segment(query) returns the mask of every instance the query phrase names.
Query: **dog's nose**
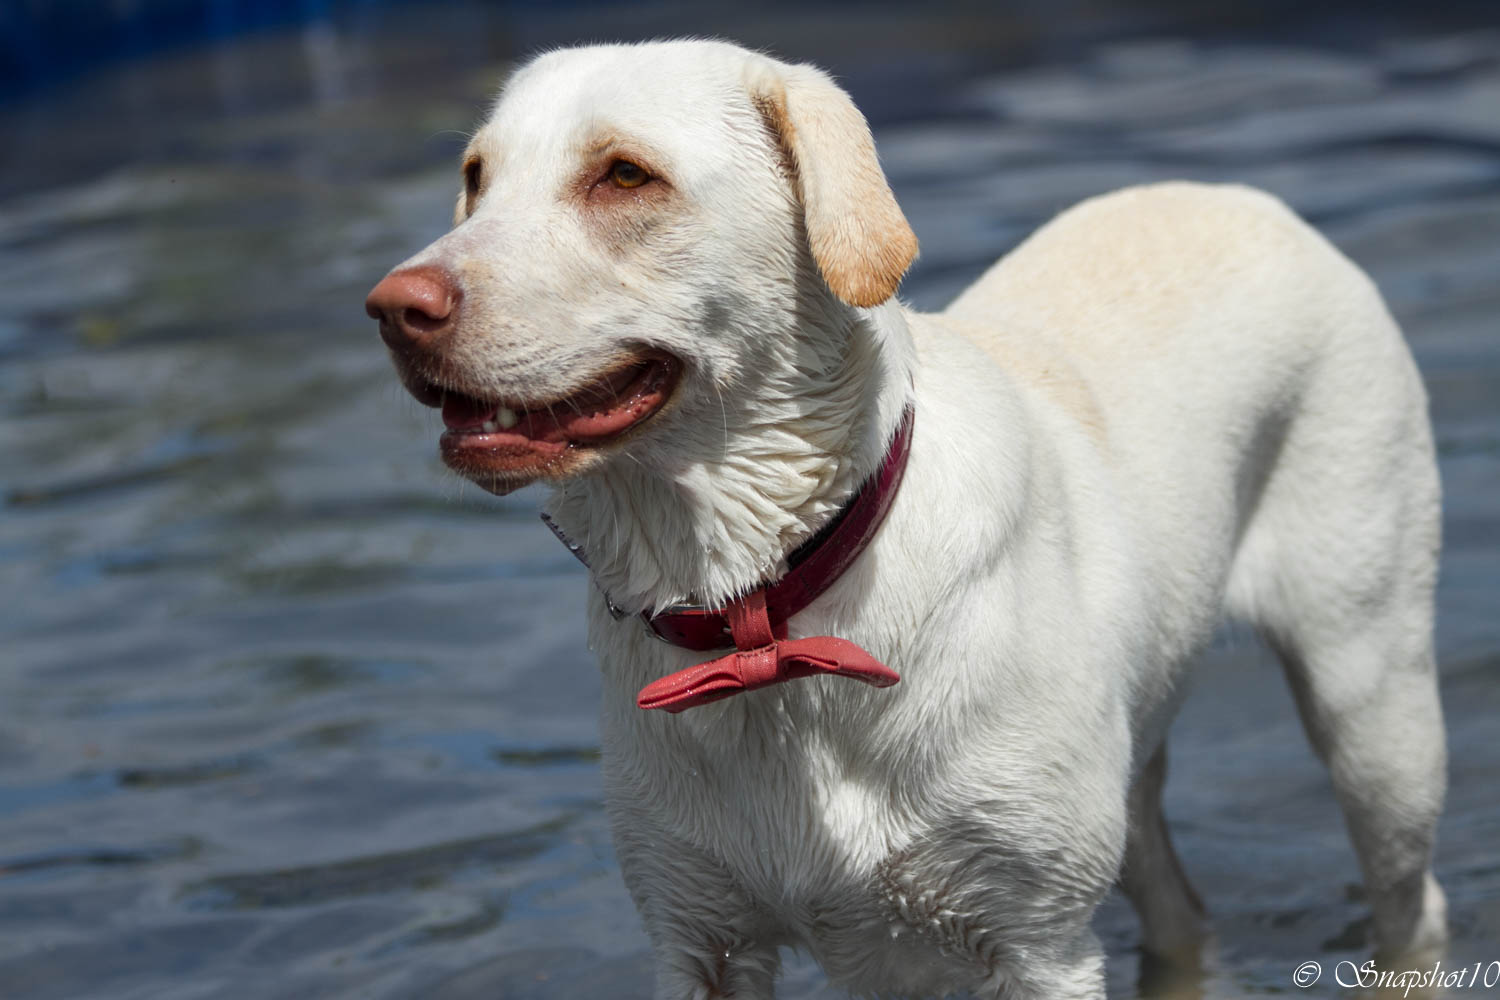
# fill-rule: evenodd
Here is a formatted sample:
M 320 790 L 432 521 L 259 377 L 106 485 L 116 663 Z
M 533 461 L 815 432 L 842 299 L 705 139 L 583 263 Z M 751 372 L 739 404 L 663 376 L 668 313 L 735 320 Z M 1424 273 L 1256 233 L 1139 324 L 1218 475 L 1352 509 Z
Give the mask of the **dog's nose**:
M 391 273 L 376 285 L 366 299 L 367 315 L 379 320 L 381 337 L 393 350 L 406 351 L 432 345 L 450 331 L 456 323 L 460 293 L 450 276 L 438 268 L 416 267 Z

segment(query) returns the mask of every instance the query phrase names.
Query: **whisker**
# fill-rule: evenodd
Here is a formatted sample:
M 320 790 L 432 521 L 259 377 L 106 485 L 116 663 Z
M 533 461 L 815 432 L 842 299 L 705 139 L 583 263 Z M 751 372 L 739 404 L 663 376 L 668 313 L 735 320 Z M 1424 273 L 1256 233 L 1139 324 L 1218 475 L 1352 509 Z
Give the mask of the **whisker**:
M 715 381 L 713 384 L 721 406 L 721 418 L 723 430 L 723 444 L 720 461 L 727 462 L 729 449 L 729 432 L 727 416 L 727 408 L 724 400 L 722 388 Z
M 611 562 L 618 562 L 620 556 L 622 545 L 622 533 L 620 529 L 620 519 L 618 505 L 613 503 L 610 506 L 612 518 L 612 533 L 614 540 L 614 550 L 611 557 Z

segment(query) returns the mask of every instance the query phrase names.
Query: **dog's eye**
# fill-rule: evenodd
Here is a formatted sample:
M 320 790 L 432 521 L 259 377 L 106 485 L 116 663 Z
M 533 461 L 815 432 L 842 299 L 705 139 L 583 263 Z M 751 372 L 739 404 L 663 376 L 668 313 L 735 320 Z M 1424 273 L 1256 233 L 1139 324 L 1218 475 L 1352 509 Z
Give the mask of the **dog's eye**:
M 643 168 L 636 164 L 626 160 L 617 160 L 611 165 L 609 176 L 611 180 L 618 188 L 635 188 L 640 186 L 650 179 L 648 172 Z

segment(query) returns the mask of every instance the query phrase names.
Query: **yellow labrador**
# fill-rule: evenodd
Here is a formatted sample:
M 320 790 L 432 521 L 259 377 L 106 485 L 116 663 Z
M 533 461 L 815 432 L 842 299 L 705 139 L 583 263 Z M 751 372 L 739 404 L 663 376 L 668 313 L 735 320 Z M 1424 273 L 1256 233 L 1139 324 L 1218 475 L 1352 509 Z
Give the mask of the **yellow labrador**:
M 1148 951 L 1190 960 L 1206 932 L 1202 911 L 1173 854 L 1160 811 L 1165 735 L 1191 661 L 1226 614 L 1253 623 L 1282 656 L 1314 747 L 1328 763 L 1368 885 L 1379 947 L 1408 954 L 1442 945 L 1444 897 L 1428 870 L 1446 757 L 1430 640 L 1440 495 L 1422 383 L 1400 334 L 1367 277 L 1272 197 L 1242 188 L 1169 183 L 1093 198 L 1046 225 L 938 314 L 915 314 L 893 297 L 917 244 L 886 183 L 864 118 L 826 74 L 719 42 L 687 41 L 551 51 L 516 73 L 466 152 L 455 228 L 381 281 L 368 302 L 407 387 L 444 413 L 443 456 L 454 470 L 499 493 L 540 479 L 553 486 L 548 515 L 592 567 L 589 633 L 604 672 L 603 741 L 609 808 L 621 868 L 655 948 L 660 998 L 771 998 L 781 945 L 805 948 L 851 990 L 912 997 L 1103 998 L 1103 958 L 1089 915 L 1117 879 L 1137 906 Z

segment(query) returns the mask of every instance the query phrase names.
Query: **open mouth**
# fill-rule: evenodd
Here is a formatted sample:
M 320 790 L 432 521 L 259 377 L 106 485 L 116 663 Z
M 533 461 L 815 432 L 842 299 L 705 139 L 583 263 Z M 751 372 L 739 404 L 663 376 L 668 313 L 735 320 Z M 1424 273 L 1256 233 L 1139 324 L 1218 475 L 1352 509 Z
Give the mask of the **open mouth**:
M 507 492 L 542 476 L 561 476 L 576 470 L 576 463 L 593 450 L 624 438 L 668 403 L 681 370 L 680 361 L 664 354 L 637 359 L 600 375 L 587 388 L 565 398 L 521 404 L 486 400 L 446 390 L 438 397 L 446 429 L 440 440 L 441 457 L 450 467 L 494 492 Z

